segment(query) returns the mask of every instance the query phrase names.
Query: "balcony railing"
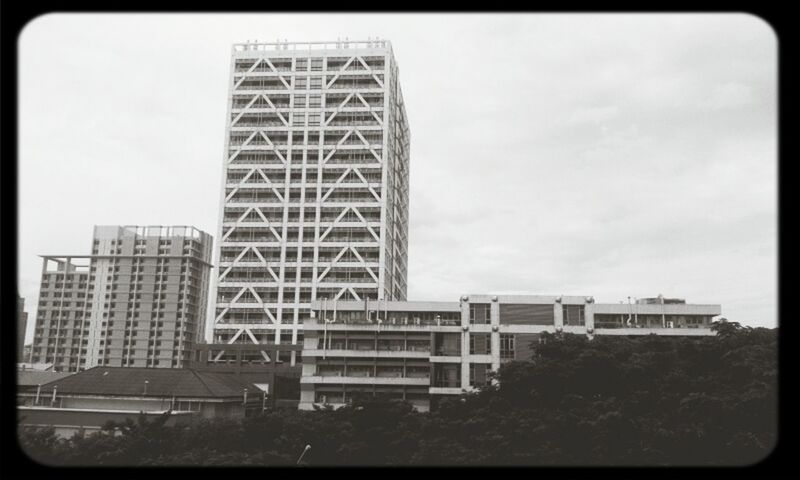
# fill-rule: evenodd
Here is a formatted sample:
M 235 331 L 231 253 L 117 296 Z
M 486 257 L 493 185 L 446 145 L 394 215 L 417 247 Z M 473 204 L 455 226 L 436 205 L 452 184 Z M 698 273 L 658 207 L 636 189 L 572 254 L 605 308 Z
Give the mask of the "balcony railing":
M 374 375 L 372 371 L 351 371 L 345 372 L 341 371 L 319 370 L 313 375 L 323 377 L 345 377 L 368 378 L 397 378 L 401 379 L 405 378 L 414 379 L 429 379 L 430 377 L 429 373 L 415 372 L 409 372 L 405 375 L 401 372 L 378 372 Z
M 438 388 L 456 388 L 461 387 L 461 382 L 457 380 L 447 379 L 438 379 L 433 382 L 432 386 Z
M 460 356 L 462 351 L 458 348 L 446 347 L 439 347 L 435 349 L 436 356 Z
M 382 319 L 381 327 L 421 326 L 460 326 L 460 320 L 452 319 L 446 319 L 437 320 L 433 319 L 411 318 L 394 318 L 390 317 L 388 321 Z M 364 317 L 353 319 L 340 316 L 336 319 L 336 324 L 355 325 L 377 325 L 373 313 L 371 321 L 367 321 Z M 381 310 L 381 317 L 383 315 Z

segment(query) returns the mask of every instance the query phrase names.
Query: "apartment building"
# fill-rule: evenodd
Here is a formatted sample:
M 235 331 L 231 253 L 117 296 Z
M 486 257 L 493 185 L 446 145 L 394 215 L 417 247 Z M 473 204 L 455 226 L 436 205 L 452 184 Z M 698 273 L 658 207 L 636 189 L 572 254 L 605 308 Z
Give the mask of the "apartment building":
M 457 395 L 486 384 L 489 372 L 498 370 L 503 362 L 531 359 L 531 344 L 535 344 L 543 332 L 583 334 L 591 338 L 597 335 L 643 335 L 694 336 L 712 335 L 711 322 L 721 311 L 720 305 L 691 304 L 664 301 L 610 304 L 595 303 L 593 297 L 577 296 L 468 295 L 455 302 L 407 302 L 403 301 L 353 302 L 316 301 L 312 303 L 313 318 L 306 322 L 299 409 L 312 409 L 314 405 L 343 406 L 359 395 L 404 399 L 421 411 L 426 411 L 443 395 Z
M 322 298 L 341 301 L 404 300 L 406 296 L 409 154 L 409 130 L 394 55 L 389 41 L 367 41 L 248 43 L 232 46 L 219 236 L 218 265 L 211 343 L 303 344 L 303 323 L 310 318 L 311 302 Z M 279 357 L 294 366 L 301 358 L 297 351 L 275 352 Z
M 209 280 L 212 236 L 193 227 L 177 226 L 95 226 L 91 255 L 43 256 L 42 279 L 30 363 L 52 363 L 54 371 L 76 372 L 96 366 L 181 368 L 189 360 L 196 343 L 203 341 Z
M 28 314 L 25 310 L 25 303 L 23 298 L 17 294 L 17 333 L 16 342 L 17 362 L 22 363 L 26 361 L 24 356 Z

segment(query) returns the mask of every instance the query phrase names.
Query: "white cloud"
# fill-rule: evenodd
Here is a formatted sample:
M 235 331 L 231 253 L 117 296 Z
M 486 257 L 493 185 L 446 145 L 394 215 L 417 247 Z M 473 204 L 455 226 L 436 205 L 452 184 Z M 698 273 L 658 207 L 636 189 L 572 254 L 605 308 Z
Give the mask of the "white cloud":
M 752 90 L 749 86 L 738 83 L 728 83 L 715 86 L 710 95 L 702 104 L 705 107 L 711 109 L 731 109 L 745 107 L 754 103 L 755 99 Z
M 602 107 L 595 107 L 583 108 L 572 112 L 564 122 L 565 126 L 577 125 L 579 124 L 588 123 L 597 124 L 611 120 L 619 116 L 619 108 L 616 106 L 604 106 Z

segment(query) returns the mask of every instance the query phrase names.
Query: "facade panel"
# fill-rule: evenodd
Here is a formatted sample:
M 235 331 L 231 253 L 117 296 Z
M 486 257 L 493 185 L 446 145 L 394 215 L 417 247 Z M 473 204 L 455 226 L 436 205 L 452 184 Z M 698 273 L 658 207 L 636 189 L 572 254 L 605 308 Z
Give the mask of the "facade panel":
M 539 305 L 535 304 L 500 304 L 500 323 L 510 325 L 519 324 L 542 325 L 554 325 L 555 317 L 552 304 Z

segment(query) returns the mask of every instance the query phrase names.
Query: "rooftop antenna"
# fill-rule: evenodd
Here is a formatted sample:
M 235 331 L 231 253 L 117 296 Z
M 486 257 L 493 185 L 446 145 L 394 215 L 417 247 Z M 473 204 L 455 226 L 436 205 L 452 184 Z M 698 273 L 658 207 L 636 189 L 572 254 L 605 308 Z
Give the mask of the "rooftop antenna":
M 628 317 L 626 323 L 627 327 L 631 325 L 632 316 L 632 312 L 633 308 L 631 302 L 631 298 L 632 297 L 628 296 L 628 300 L 629 312 Z

